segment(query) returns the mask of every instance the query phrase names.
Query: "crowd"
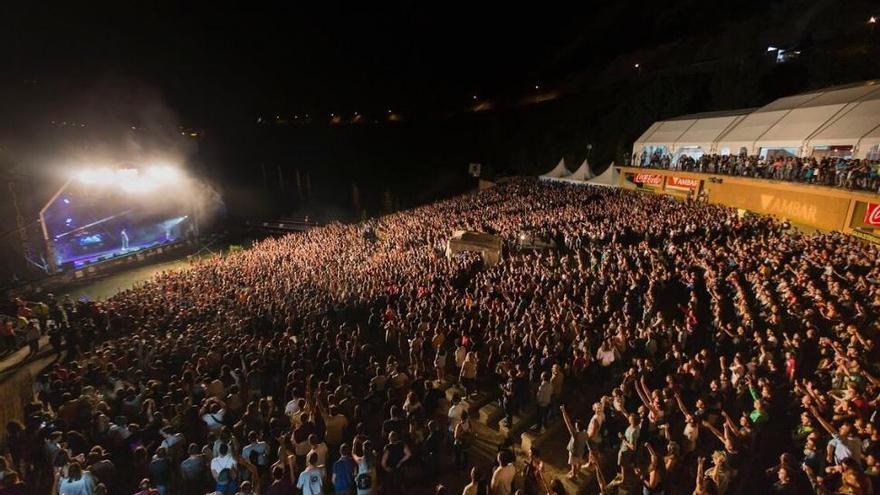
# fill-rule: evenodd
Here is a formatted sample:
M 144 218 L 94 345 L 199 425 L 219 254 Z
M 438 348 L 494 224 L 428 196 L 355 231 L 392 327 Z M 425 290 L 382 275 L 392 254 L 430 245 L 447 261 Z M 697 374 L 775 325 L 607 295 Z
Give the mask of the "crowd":
M 676 160 L 670 154 L 656 153 L 649 155 L 644 153 L 637 162 L 637 166 L 662 169 L 761 178 L 784 181 L 808 183 L 857 190 L 880 192 L 880 160 L 827 157 L 821 158 L 810 157 L 806 158 L 779 155 L 768 158 L 756 156 L 705 154 L 696 159 L 688 155 L 682 155 Z
M 67 356 L 39 377 L 24 419 L 8 423 L 0 466 L 0 494 L 134 495 L 443 493 L 458 479 L 465 494 L 565 493 L 567 484 L 551 475 L 537 448 L 521 460 L 509 442 L 500 444 L 492 467 L 482 466 L 472 454 L 476 426 L 465 401 L 475 393 L 497 393 L 508 423 L 536 409 L 536 430 L 563 423 L 572 439 L 541 448 L 568 452 L 568 477 L 603 494 L 731 494 L 748 488 L 757 493 L 873 494 L 880 486 L 876 331 L 880 277 L 877 248 L 841 234 L 799 234 L 763 217 L 742 217 L 722 206 L 680 203 L 664 196 L 521 179 L 483 191 L 371 220 L 367 225 L 331 225 L 257 243 L 253 248 L 157 277 L 100 303 L 48 300 L 45 319 L 62 330 L 58 346 Z M 505 240 L 504 261 L 486 267 L 475 253 L 445 258 L 445 240 L 462 228 L 494 233 Z M 520 251 L 514 247 L 524 225 L 557 242 L 555 251 Z M 463 392 L 447 405 L 434 380 L 460 382 Z M 18 300 L 9 310 L 28 320 L 29 305 Z M 574 397 L 587 397 L 588 407 L 576 408 Z

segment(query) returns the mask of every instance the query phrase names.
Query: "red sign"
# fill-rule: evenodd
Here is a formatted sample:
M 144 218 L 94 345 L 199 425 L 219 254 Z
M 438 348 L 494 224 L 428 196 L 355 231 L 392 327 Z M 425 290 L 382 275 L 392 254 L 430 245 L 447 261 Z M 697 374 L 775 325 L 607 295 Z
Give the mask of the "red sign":
M 674 176 L 667 176 L 666 181 L 666 188 L 681 191 L 694 191 L 700 187 L 700 179 L 678 177 Z
M 639 173 L 635 174 L 634 173 L 633 182 L 639 184 L 651 187 L 658 187 L 662 184 L 663 176 L 655 174 L 648 174 Z
M 867 205 L 863 222 L 868 225 L 875 226 L 880 226 L 880 204 L 868 203 Z

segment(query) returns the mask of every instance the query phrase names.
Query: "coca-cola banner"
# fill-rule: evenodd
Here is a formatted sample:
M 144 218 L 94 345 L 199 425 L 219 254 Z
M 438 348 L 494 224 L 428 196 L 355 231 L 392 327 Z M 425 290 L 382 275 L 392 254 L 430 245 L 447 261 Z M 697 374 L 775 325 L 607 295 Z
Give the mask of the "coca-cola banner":
M 660 187 L 663 182 L 663 176 L 656 174 L 634 173 L 636 174 L 632 174 L 632 182 L 639 184 L 643 186 L 652 187 Z
M 867 203 L 867 204 L 863 221 L 867 225 L 880 227 L 880 204 L 871 203 Z
M 666 176 L 666 189 L 669 189 L 681 191 L 696 191 L 700 186 L 701 179 L 690 178 L 671 176 Z

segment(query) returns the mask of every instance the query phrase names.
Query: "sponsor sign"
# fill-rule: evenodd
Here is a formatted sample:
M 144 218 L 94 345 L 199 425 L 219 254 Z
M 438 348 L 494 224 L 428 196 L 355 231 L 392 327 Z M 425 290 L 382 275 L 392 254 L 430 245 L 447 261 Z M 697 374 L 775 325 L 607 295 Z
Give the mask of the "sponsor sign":
M 660 187 L 663 182 L 663 176 L 656 174 L 651 174 L 637 173 L 633 175 L 633 181 L 634 183 L 649 187 Z
M 868 203 L 865 211 L 865 215 L 863 220 L 864 224 L 877 227 L 880 227 L 880 204 Z
M 666 176 L 666 189 L 681 191 L 695 191 L 699 188 L 701 180 L 700 179 L 670 176 Z
M 880 244 L 880 237 L 864 231 L 858 230 L 851 230 L 850 234 L 858 238 L 874 243 Z

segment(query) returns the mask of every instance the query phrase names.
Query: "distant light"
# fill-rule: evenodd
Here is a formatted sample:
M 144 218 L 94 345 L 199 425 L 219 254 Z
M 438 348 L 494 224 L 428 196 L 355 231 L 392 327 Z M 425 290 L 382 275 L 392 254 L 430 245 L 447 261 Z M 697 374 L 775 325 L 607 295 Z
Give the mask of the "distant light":
M 194 132 L 189 133 L 190 137 L 198 137 L 198 133 Z
M 473 95 L 472 98 L 473 100 L 477 100 L 478 96 L 477 98 L 477 95 Z
M 639 69 L 640 68 L 640 64 L 639 63 L 635 63 L 634 66 L 635 69 Z
M 67 198 L 63 198 L 63 202 L 66 204 L 70 204 L 70 200 Z
M 335 114 L 334 113 L 330 113 L 330 117 L 335 117 Z
M 354 116 L 358 116 L 360 114 L 358 112 L 354 112 Z
M 391 114 L 393 112 L 391 111 L 393 110 L 389 109 L 388 108 L 387 113 Z
M 540 89 L 540 86 L 536 84 L 534 87 L 535 91 L 536 90 Z
M 132 131 L 133 130 L 135 130 L 138 128 L 135 126 L 131 126 Z
M 874 16 L 871 16 L 868 21 L 869 24 L 876 24 L 877 20 L 878 19 Z
M 767 52 L 770 52 L 778 50 L 778 48 L 773 46 L 768 46 L 767 48 Z
M 66 224 L 71 224 L 73 221 L 73 219 L 71 218 L 67 218 L 65 221 Z

